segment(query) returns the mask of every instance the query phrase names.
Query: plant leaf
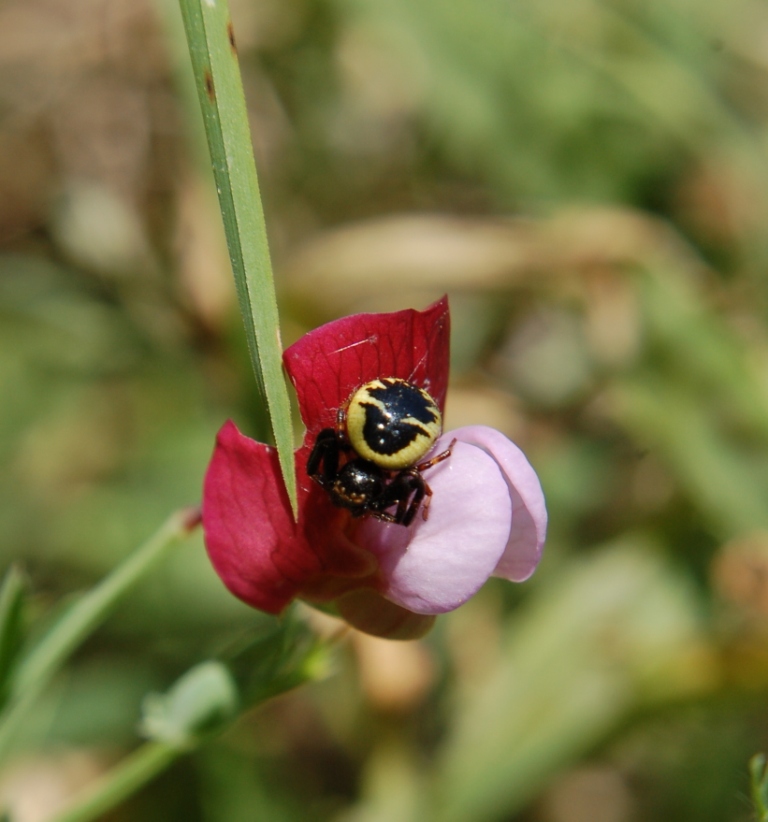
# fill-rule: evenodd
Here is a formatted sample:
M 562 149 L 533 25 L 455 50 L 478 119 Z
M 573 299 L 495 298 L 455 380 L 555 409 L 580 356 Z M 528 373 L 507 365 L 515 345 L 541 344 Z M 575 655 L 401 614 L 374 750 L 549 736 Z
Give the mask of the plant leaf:
M 207 661 L 197 665 L 188 671 L 164 694 L 150 693 L 144 700 L 141 727 L 143 735 L 150 739 L 184 747 L 207 732 L 219 730 L 235 717 L 238 706 L 238 696 L 234 682 L 227 668 L 218 661 Z
M 280 339 L 277 306 L 263 209 L 261 201 L 232 24 L 226 0 L 180 0 L 180 4 L 210 153 L 247 342 L 257 382 L 266 402 L 282 472 L 294 512 L 296 508 L 295 472 L 293 454 L 293 438 L 289 399 L 281 367 L 282 347 Z

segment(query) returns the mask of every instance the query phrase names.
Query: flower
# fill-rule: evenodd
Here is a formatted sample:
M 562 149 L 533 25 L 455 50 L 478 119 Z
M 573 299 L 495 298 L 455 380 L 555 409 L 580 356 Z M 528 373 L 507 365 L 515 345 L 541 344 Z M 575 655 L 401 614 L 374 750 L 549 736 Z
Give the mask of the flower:
M 296 596 L 315 604 L 330 604 L 356 628 L 381 636 L 408 638 L 426 633 L 437 614 L 455 609 L 473 595 L 491 575 L 522 582 L 532 574 L 539 561 L 546 531 L 546 508 L 537 476 L 521 451 L 502 434 L 485 426 L 470 426 L 441 435 L 431 453 L 441 453 L 456 439 L 449 458 L 424 471 L 433 494 L 427 520 L 419 514 L 408 527 L 367 516 L 358 518 L 332 504 L 326 490 L 306 475 L 307 461 L 319 431 L 335 425 L 337 413 L 359 386 L 380 377 L 405 379 L 426 390 L 444 410 L 449 358 L 449 311 L 446 297 L 421 312 L 409 310 L 386 314 L 358 314 L 327 324 L 305 336 L 284 352 L 284 365 L 296 390 L 306 434 L 295 455 L 298 484 L 298 519 L 294 521 L 274 448 L 243 436 L 230 420 L 221 428 L 204 482 L 203 524 L 207 549 L 214 568 L 232 593 L 254 607 L 277 615 Z

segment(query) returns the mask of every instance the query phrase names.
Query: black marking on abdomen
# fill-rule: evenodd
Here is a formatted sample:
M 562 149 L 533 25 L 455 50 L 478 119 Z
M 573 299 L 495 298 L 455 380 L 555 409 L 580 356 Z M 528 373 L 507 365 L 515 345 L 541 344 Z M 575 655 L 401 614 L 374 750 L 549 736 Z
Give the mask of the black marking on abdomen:
M 363 436 L 368 446 L 376 453 L 384 455 L 393 455 L 403 450 L 420 435 L 429 436 L 428 431 L 418 424 L 401 420 L 393 421 L 392 416 L 377 406 L 365 403 L 366 418 L 363 430 Z

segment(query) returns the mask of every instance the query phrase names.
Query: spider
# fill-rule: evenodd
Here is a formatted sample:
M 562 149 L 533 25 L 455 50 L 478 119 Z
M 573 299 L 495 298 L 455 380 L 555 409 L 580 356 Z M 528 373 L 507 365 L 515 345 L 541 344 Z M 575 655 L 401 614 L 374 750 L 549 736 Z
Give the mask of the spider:
M 319 432 L 307 463 L 307 473 L 327 491 L 333 504 L 348 509 L 354 518 L 371 515 L 381 520 L 407 526 L 411 524 L 420 509 L 426 521 L 432 492 L 422 475 L 423 471 L 449 458 L 455 439 L 445 451 L 423 462 L 418 461 L 429 452 L 442 430 L 441 413 L 433 398 L 424 390 L 400 378 L 381 378 L 366 383 L 356 390 L 346 405 L 338 410 L 336 428 L 326 428 Z M 394 514 L 387 511 L 396 506 Z

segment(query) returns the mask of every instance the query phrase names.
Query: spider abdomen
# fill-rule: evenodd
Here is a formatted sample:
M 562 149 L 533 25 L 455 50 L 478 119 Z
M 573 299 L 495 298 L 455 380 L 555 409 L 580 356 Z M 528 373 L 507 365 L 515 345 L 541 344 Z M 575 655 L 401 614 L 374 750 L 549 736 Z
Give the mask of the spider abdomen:
M 453 442 L 446 450 L 426 461 L 421 460 L 431 450 L 442 430 L 442 413 L 433 398 L 422 388 L 399 378 L 381 378 L 364 384 L 354 392 L 346 405 L 338 409 L 336 427 L 322 429 L 317 435 L 307 463 L 307 473 L 323 487 L 334 505 L 349 510 L 354 518 L 371 515 L 384 521 L 409 526 L 420 509 L 426 520 L 432 492 L 422 475 L 423 471 L 450 457 Z
M 395 378 L 383 378 L 368 382 L 359 388 L 350 399 L 346 414 L 347 435 L 351 446 L 359 456 L 387 470 L 401 470 L 417 463 L 433 446 L 442 429 L 442 417 L 436 402 L 426 391 L 406 381 Z

